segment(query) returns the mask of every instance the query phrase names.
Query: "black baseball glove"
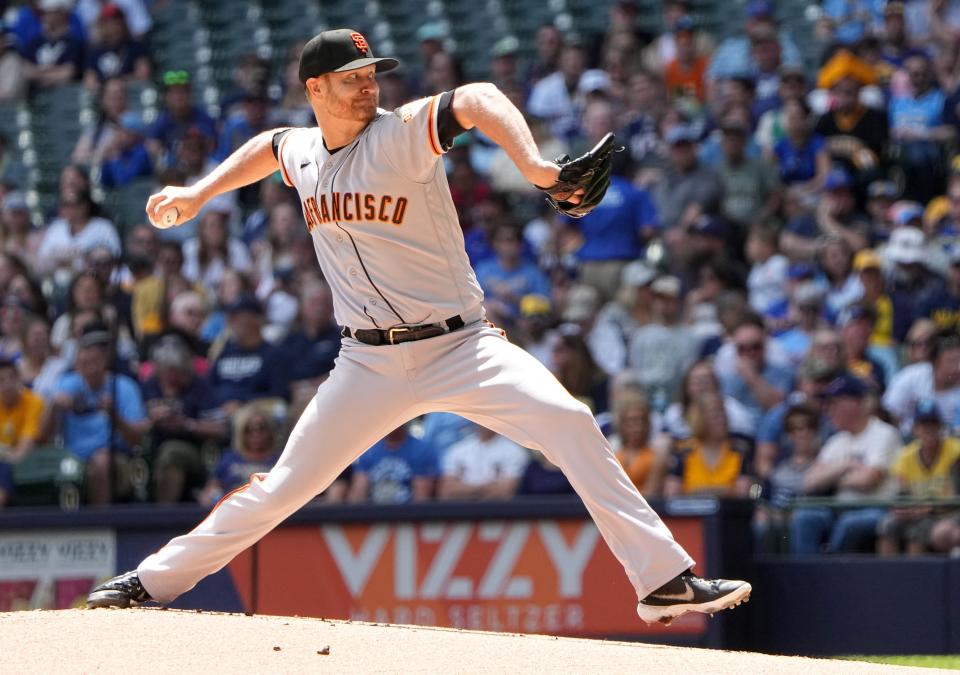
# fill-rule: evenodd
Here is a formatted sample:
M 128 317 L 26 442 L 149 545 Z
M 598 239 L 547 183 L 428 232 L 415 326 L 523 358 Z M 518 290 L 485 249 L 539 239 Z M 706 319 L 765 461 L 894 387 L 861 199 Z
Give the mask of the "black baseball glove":
M 559 212 L 574 218 L 580 218 L 591 212 L 602 200 L 609 185 L 613 152 L 622 151 L 623 147 L 618 145 L 612 133 L 608 133 L 594 148 L 572 161 L 567 154 L 554 160 L 561 168 L 557 183 L 547 188 L 538 188 L 547 193 L 547 201 Z M 584 192 L 578 204 L 567 201 L 581 188 Z

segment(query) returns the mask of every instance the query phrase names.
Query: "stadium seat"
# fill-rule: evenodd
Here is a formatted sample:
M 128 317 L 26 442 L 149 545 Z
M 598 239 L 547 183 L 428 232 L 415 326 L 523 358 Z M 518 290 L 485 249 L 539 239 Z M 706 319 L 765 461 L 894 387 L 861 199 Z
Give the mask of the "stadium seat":
M 20 462 L 14 465 L 14 492 L 12 504 L 19 506 L 39 506 L 58 505 L 66 509 L 76 508 L 79 502 L 79 488 L 83 481 L 83 465 L 60 445 L 50 445 L 37 448 Z
M 145 222 L 145 205 L 148 198 L 155 188 L 153 178 L 146 178 L 137 180 L 121 188 L 105 191 L 104 196 L 104 208 L 113 215 L 115 224 L 122 237 L 134 225 Z

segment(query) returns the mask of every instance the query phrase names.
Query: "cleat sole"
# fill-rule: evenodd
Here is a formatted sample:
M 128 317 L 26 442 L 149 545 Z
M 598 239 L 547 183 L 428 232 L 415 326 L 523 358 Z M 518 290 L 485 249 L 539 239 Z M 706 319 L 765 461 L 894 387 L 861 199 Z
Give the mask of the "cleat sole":
M 648 624 L 659 623 L 668 626 L 673 619 L 690 612 L 698 612 L 712 615 L 723 610 L 731 609 L 748 600 L 752 591 L 750 584 L 746 583 L 728 594 L 710 602 L 698 604 L 679 604 L 667 606 L 651 606 L 640 603 L 637 609 L 639 617 Z

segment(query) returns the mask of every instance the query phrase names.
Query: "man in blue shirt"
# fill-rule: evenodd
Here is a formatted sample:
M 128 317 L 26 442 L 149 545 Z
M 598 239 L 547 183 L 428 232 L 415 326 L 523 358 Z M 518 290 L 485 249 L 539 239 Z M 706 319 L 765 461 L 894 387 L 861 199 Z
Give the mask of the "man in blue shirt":
M 910 78 L 911 92 L 891 98 L 888 109 L 891 136 L 897 144 L 900 151 L 899 164 L 903 166 L 906 179 L 905 198 L 925 203 L 942 192 L 943 184 L 942 153 L 944 145 L 955 137 L 955 129 L 944 121 L 944 111 L 946 96 L 936 83 L 929 57 L 919 51 L 911 54 L 905 59 L 904 68 Z
M 171 158 L 176 157 L 179 144 L 189 129 L 197 129 L 207 138 L 211 139 L 215 137 L 215 123 L 211 117 L 192 102 L 192 91 L 189 72 L 184 71 L 167 71 L 162 78 L 166 88 L 164 99 L 165 106 L 158 116 L 148 135 L 148 147 L 155 156 L 166 158 L 166 163 L 170 163 Z
M 765 0 L 754 0 L 747 5 L 744 27 L 744 34 L 724 39 L 714 52 L 707 70 L 707 78 L 710 82 L 755 72 L 756 64 L 751 49 L 751 38 L 755 32 L 771 29 L 776 32 L 781 51 L 781 61 L 783 65 L 802 65 L 802 58 L 798 47 L 786 31 L 777 31 L 772 4 Z
M 822 7 L 823 16 L 832 32 L 835 41 L 844 45 L 854 45 L 868 32 L 875 32 L 882 24 L 884 4 L 889 4 L 883 0 L 824 0 Z
M 392 432 L 365 452 L 355 463 L 348 501 L 355 502 L 370 501 L 383 504 L 395 504 L 429 500 L 432 496 L 434 483 L 439 471 L 436 448 L 407 434 L 406 426 L 402 426 Z
M 732 397 L 747 407 L 756 419 L 785 399 L 788 393 L 792 391 L 793 375 L 789 369 L 770 363 L 766 359 L 766 349 L 767 337 L 762 319 L 755 315 L 749 314 L 742 319 L 731 335 L 736 352 L 736 363 L 735 372 L 728 374 L 722 372 L 718 374 L 724 395 Z
M 218 146 L 213 156 L 216 161 L 220 163 L 245 142 L 266 128 L 269 100 L 265 92 L 248 92 L 244 97 L 242 110 L 232 115 L 224 122 L 219 138 Z
M 210 378 L 217 400 L 227 414 L 232 415 L 243 403 L 260 398 L 284 398 L 288 395 L 284 369 L 280 363 L 276 349 L 265 341 L 262 334 L 263 307 L 255 297 L 244 294 L 228 308 L 228 324 L 232 335 L 211 367 Z
M 788 412 L 794 406 L 803 403 L 813 410 L 820 411 L 822 402 L 819 396 L 822 391 L 839 373 L 827 363 L 815 357 L 810 357 L 797 369 L 796 388 L 786 399 L 769 410 L 759 420 L 755 439 L 757 444 L 754 469 L 758 478 L 767 479 L 778 463 L 790 455 L 792 451 L 792 441 L 785 425 Z M 821 443 L 835 432 L 824 415 L 820 420 L 817 431 Z
M 620 175 L 613 175 L 608 190 L 601 203 L 588 215 L 576 221 L 568 221 L 579 227 L 584 241 L 576 255 L 580 263 L 581 281 L 598 289 L 604 299 L 611 299 L 619 286 L 623 267 L 643 254 L 647 241 L 655 235 L 660 226 L 656 209 L 648 193 Z
M 143 140 L 145 128 L 139 114 L 133 111 L 127 111 L 121 116 L 118 130 L 108 147 L 104 152 L 104 161 L 101 167 L 101 184 L 108 189 L 124 187 L 138 178 L 151 176 L 153 172 L 153 164 Z
M 522 258 L 523 244 L 520 232 L 510 224 L 500 224 L 495 227 L 492 236 L 492 242 L 496 256 L 478 263 L 476 267 L 477 278 L 484 292 L 486 302 L 485 306 L 495 322 L 512 322 L 518 314 L 520 300 L 524 295 L 535 293 L 550 297 L 550 282 L 541 270 L 535 265 Z
M 86 464 L 87 498 L 91 504 L 108 504 L 114 496 L 122 498 L 128 494 L 130 487 L 126 454 L 131 446 L 141 442 L 150 425 L 137 383 L 127 376 L 107 372 L 110 334 L 101 323 L 88 327 L 79 341 L 74 371 L 67 373 L 61 378 L 53 402 L 53 414 L 47 424 L 62 417 L 62 432 L 65 447 Z

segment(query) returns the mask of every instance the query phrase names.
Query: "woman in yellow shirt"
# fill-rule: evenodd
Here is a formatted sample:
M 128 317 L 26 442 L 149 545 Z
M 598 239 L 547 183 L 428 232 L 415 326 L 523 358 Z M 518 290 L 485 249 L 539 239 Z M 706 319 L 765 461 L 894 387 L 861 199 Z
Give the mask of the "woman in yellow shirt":
M 691 438 L 679 444 L 672 457 L 672 466 L 664 484 L 664 496 L 671 497 L 686 495 L 706 495 L 746 497 L 752 482 L 745 470 L 745 462 L 751 448 L 745 438 L 730 436 L 723 399 L 719 394 L 710 393 L 699 396 L 691 407 L 688 417 L 688 423 L 693 434 Z

